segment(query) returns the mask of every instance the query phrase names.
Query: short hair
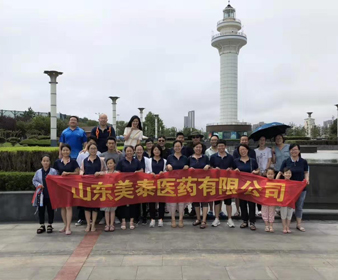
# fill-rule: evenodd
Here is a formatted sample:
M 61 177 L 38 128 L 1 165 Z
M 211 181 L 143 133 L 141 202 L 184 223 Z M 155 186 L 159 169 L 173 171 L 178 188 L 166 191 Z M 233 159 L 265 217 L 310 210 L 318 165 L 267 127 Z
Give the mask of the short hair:
M 155 148 L 159 149 L 160 153 L 160 157 L 162 158 L 163 154 L 162 156 L 163 152 L 163 151 L 161 147 L 162 146 L 157 145 L 159 144 L 154 144 L 151 150 L 151 157 L 154 157 L 154 150 Z
M 151 138 L 147 138 L 149 139 L 146 139 L 145 143 L 149 143 L 150 142 L 154 143 L 153 139 Z
M 239 138 L 241 139 L 241 138 L 245 137 L 249 139 L 248 135 L 243 135 Z
M 246 148 L 248 151 L 250 150 L 249 146 L 246 144 L 240 144 L 237 149 L 237 150 L 239 154 L 239 148 L 242 147 Z
M 183 132 L 177 132 L 176 134 L 176 138 L 179 136 L 183 136 L 184 138 L 184 136 Z
M 276 140 L 277 136 L 281 136 L 283 140 L 283 143 L 285 143 L 285 137 L 281 134 L 277 135 L 274 137 L 274 143 Z
M 116 144 L 116 138 L 112 136 L 109 136 L 106 141 L 107 144 L 109 140 L 111 140 L 115 142 Z
M 194 148 L 198 145 L 202 145 L 201 146 L 203 150 L 203 143 L 202 142 L 198 142 L 198 143 L 193 144 L 193 148 Z
M 97 142 L 97 137 L 92 135 L 91 135 L 87 137 L 87 142 L 90 142 L 88 141 L 93 140 L 96 144 Z
M 183 145 L 182 141 L 176 140 L 173 142 L 173 147 L 174 147 L 176 143 L 180 143 L 181 147 L 182 147 Z
M 74 116 L 70 116 L 69 119 L 70 120 L 72 118 L 76 118 L 77 122 L 79 122 L 79 118 L 78 117 L 73 115 Z
M 211 139 L 213 137 L 217 137 L 215 138 L 219 139 L 219 136 L 215 134 L 216 135 L 213 135 L 209 138 Z
M 289 167 L 286 167 L 283 169 L 283 173 L 290 171 L 292 173 L 291 169 Z
M 69 144 L 63 143 L 60 148 L 60 150 L 61 150 L 66 147 L 67 148 L 71 151 L 71 146 Z
M 97 149 L 97 144 L 95 143 L 90 143 L 87 148 L 88 151 L 92 145 L 93 146 L 94 145 Z
M 127 148 L 130 148 L 134 151 L 135 150 L 133 146 L 132 145 L 128 145 L 124 147 L 124 152 L 126 152 Z
M 270 171 L 269 170 L 274 172 L 276 171 L 272 168 L 270 167 L 266 169 L 266 172 Z
M 144 149 L 144 148 L 142 144 L 138 144 L 136 145 L 134 150 L 136 151 L 137 146 L 138 147 L 142 147 L 143 151 Z
M 44 157 L 48 157 L 51 162 L 51 156 L 48 154 L 44 154 L 43 156 L 42 154 L 41 161 L 42 161 Z
M 217 146 L 220 144 L 224 144 L 226 147 L 226 140 L 220 139 L 217 141 Z
M 116 160 L 113 158 L 107 158 L 105 161 L 106 165 L 108 162 L 108 161 L 113 160 L 113 161 L 116 165 Z
M 165 141 L 166 139 L 167 138 L 163 135 L 161 136 L 159 136 L 158 139 L 163 138 Z

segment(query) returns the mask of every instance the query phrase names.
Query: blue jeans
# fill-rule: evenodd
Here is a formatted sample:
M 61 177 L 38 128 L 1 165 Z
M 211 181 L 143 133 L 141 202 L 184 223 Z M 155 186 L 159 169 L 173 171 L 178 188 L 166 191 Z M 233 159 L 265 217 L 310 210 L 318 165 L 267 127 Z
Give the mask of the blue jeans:
M 298 218 L 302 219 L 302 215 L 303 207 L 307 191 L 303 191 L 300 196 L 298 200 L 297 201 L 295 207 L 296 205 L 295 214 L 296 218 Z

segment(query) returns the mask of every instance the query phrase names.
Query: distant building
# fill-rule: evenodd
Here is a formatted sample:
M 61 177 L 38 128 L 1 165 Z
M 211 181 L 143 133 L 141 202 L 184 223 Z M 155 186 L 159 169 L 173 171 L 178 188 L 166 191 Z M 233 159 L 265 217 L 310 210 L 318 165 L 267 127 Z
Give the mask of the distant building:
M 326 128 L 330 127 L 333 123 L 334 121 L 334 117 L 330 120 L 324 121 L 323 123 L 323 127 Z
M 252 127 L 252 131 L 256 130 L 256 129 L 265 124 L 265 122 L 260 122 L 257 124 L 253 124 Z
M 189 111 L 188 114 L 188 116 L 184 116 L 184 128 L 195 128 L 195 111 Z

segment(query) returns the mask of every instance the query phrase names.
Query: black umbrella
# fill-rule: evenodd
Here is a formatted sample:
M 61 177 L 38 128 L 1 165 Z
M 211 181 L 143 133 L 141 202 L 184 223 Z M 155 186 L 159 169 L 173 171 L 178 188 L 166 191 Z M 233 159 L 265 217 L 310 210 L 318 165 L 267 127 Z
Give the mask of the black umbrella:
M 258 128 L 250 135 L 249 139 L 254 139 L 252 140 L 257 141 L 263 136 L 267 139 L 269 139 L 273 138 L 278 135 L 285 134 L 287 128 L 289 128 L 291 127 L 282 123 L 277 122 L 273 122 L 273 123 L 264 124 L 264 125 Z

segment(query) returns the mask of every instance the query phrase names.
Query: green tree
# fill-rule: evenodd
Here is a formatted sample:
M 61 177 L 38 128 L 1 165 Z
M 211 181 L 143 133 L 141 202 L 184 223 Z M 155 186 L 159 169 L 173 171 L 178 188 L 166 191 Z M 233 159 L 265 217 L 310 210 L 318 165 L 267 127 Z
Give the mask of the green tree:
M 18 119 L 23 121 L 28 122 L 32 120 L 36 115 L 36 114 L 30 106 L 28 109 L 28 110 L 25 111 Z
M 184 132 L 182 133 L 186 136 L 184 137 L 189 137 L 187 136 L 191 135 L 192 132 L 198 132 L 202 134 L 203 135 L 200 130 L 193 128 L 189 128 L 185 127 L 181 132 Z
M 17 130 L 21 131 L 21 135 L 22 137 L 26 137 L 26 134 L 28 129 L 29 123 L 25 122 L 20 120 L 21 121 L 17 121 L 16 128 L 17 126 Z
M 311 130 L 311 137 L 314 138 L 319 138 L 321 135 L 320 127 L 316 125 L 314 125 Z
M 98 121 L 90 120 L 88 120 L 86 124 L 86 126 L 93 126 L 94 127 L 98 125 Z
M 42 135 L 49 135 L 50 133 L 50 117 L 42 116 L 37 116 L 33 118 L 29 124 L 29 129 L 31 130 L 35 130 L 40 131 Z
M 68 126 L 68 120 L 65 120 L 57 119 L 57 134 L 59 138 L 63 130 L 67 128 Z
M 150 137 L 154 137 L 155 135 L 155 115 L 151 112 L 149 112 L 146 116 L 144 121 L 142 125 L 143 127 L 143 134 L 146 136 Z M 165 127 L 162 120 L 159 115 L 157 122 L 158 134 L 158 136 L 164 133 L 165 131 Z
M 330 127 L 330 134 L 331 138 L 337 138 L 337 119 L 335 119 L 333 123 Z
M 163 136 L 170 137 L 175 137 L 176 135 L 177 129 L 176 127 L 166 128 L 165 126 L 163 134 L 165 135 Z
M 117 136 L 122 135 L 123 135 L 125 127 L 126 127 L 127 123 L 128 122 L 122 121 L 117 121 L 116 126 L 118 127 L 114 128 Z
M 286 131 L 286 135 L 289 136 L 296 136 L 305 137 L 306 135 L 306 131 L 304 127 L 305 126 L 298 125 L 300 126 L 296 126 L 294 123 L 290 123 L 291 128 Z

